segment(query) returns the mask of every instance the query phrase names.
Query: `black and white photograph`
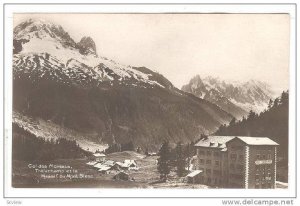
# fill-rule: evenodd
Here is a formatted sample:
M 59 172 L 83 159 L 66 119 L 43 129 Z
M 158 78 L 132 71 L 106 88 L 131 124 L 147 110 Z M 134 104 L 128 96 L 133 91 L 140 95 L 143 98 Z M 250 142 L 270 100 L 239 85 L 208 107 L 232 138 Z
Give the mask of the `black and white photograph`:
M 187 188 L 203 189 L 216 188 L 250 188 L 261 189 L 288 188 L 288 167 L 289 39 L 289 15 L 283 14 L 15 14 L 13 36 L 13 74 L 12 187 L 96 187 L 119 188 Z
M 293 4 L 285 7 L 262 5 L 171 5 L 124 5 L 73 4 L 25 5 L 8 5 L 3 16 L 5 21 L 4 52 L 5 56 L 3 90 L 4 129 L 3 136 L 4 193 L 11 197 L 153 197 L 194 197 L 198 198 L 229 197 L 290 197 L 297 195 L 297 130 L 295 37 L 295 16 Z M 222 205 L 257 205 L 246 201 L 232 204 L 222 200 Z M 6 202 L 7 205 L 19 204 L 15 202 Z

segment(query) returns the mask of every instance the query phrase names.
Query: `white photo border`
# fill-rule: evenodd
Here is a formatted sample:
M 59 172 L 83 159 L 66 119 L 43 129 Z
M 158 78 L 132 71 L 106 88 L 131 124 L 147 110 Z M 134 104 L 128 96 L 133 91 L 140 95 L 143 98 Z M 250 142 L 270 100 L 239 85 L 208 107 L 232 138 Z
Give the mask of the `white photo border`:
M 76 4 L 60 3 L 54 4 L 12 4 L 8 3 L 3 5 L 3 19 L 4 35 L 3 39 L 4 49 L 3 73 L 4 111 L 4 130 L 3 143 L 4 155 L 3 159 L 4 167 L 4 197 L 16 198 L 55 197 L 67 197 L 76 198 L 93 197 L 97 198 L 106 197 L 173 197 L 224 198 L 295 198 L 297 189 L 296 166 L 296 145 L 297 147 L 296 137 L 296 73 L 296 4 L 230 4 Z M 262 190 L 256 189 L 247 190 L 243 189 L 118 189 L 90 188 L 65 188 L 61 189 L 45 188 L 13 188 L 11 178 L 12 160 L 11 155 L 12 145 L 11 141 L 12 137 L 12 63 L 13 13 L 246 13 L 288 13 L 290 16 L 290 45 L 289 92 L 290 96 L 289 115 L 289 185 L 288 189 L 266 189 Z

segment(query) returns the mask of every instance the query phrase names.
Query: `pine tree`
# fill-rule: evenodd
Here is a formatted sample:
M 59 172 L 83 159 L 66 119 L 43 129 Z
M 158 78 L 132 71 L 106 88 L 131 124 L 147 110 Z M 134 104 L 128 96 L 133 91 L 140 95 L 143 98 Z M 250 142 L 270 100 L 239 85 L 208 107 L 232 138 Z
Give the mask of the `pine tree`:
M 158 166 L 158 171 L 160 174 L 160 178 L 165 181 L 167 177 L 167 176 L 170 172 L 170 152 L 169 143 L 166 141 L 165 140 L 161 147 L 159 151 Z
M 235 124 L 236 123 L 236 119 L 237 118 L 233 117 L 229 124 L 231 126 Z
M 277 107 L 279 104 L 279 98 L 277 98 L 274 100 L 273 107 L 273 108 Z
M 252 120 L 256 117 L 256 113 L 252 110 L 250 110 L 248 116 L 247 120 L 248 118 L 248 120 Z
M 268 109 L 272 108 L 273 104 L 273 100 L 271 99 L 269 100 Z
M 185 158 L 184 156 L 181 142 L 179 142 L 176 147 L 176 166 L 177 170 L 176 171 L 178 176 L 181 177 L 184 175 L 186 162 L 185 163 Z
M 149 156 L 149 149 L 147 147 L 145 150 L 145 155 L 148 156 Z
M 281 95 L 280 100 L 281 104 L 286 105 L 288 105 L 289 99 L 289 94 L 287 90 L 287 92 L 283 91 Z
M 137 153 L 141 153 L 142 151 L 141 147 L 137 147 L 136 151 Z

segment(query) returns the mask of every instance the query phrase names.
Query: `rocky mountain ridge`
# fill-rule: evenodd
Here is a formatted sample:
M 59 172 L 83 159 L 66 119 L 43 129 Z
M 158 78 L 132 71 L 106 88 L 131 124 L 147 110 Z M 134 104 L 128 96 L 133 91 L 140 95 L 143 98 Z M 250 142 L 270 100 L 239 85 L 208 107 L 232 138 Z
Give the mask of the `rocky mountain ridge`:
M 200 77 L 200 75 L 196 75 L 196 76 L 192 78 L 188 84 L 183 86 L 182 90 L 193 94 L 203 99 L 205 99 L 217 105 L 224 110 L 230 113 L 239 119 L 246 115 L 251 110 L 256 112 L 260 112 L 267 108 L 267 105 L 270 99 L 274 97 L 274 93 L 271 89 L 269 85 L 263 82 L 256 80 L 250 80 L 245 82 L 231 81 L 225 81 L 218 78 L 209 76 L 205 77 Z
M 23 115 L 52 122 L 56 125 L 74 130 L 83 134 L 95 134 L 94 143 L 102 144 L 134 142 L 136 146 L 156 148 L 166 139 L 174 143 L 179 141 L 186 142 L 195 139 L 201 134 L 215 131 L 220 125 L 230 121 L 233 116 L 211 103 L 184 92 L 174 87 L 170 81 L 160 74 L 145 67 L 135 67 L 120 64 L 97 54 L 95 45 L 91 38 L 83 38 L 79 46 L 61 26 L 38 20 L 28 20 L 16 26 L 14 30 L 14 41 L 15 45 L 13 61 L 13 110 Z

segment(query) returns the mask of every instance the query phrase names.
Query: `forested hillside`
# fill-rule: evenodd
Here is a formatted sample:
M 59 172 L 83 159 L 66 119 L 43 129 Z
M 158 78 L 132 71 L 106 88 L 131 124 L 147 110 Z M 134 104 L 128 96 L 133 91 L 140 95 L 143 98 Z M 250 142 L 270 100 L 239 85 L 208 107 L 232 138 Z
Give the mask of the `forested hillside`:
M 230 135 L 253 136 L 263 136 L 268 137 L 280 144 L 279 149 L 279 158 L 284 165 L 287 165 L 288 155 L 288 144 L 289 140 L 288 133 L 289 94 L 287 90 L 286 92 L 282 92 L 281 96 L 273 100 L 271 98 L 267 109 L 259 114 L 257 114 L 252 111 L 250 111 L 247 117 L 237 122 L 234 118 L 228 125 L 224 125 L 220 126 L 215 135 Z

